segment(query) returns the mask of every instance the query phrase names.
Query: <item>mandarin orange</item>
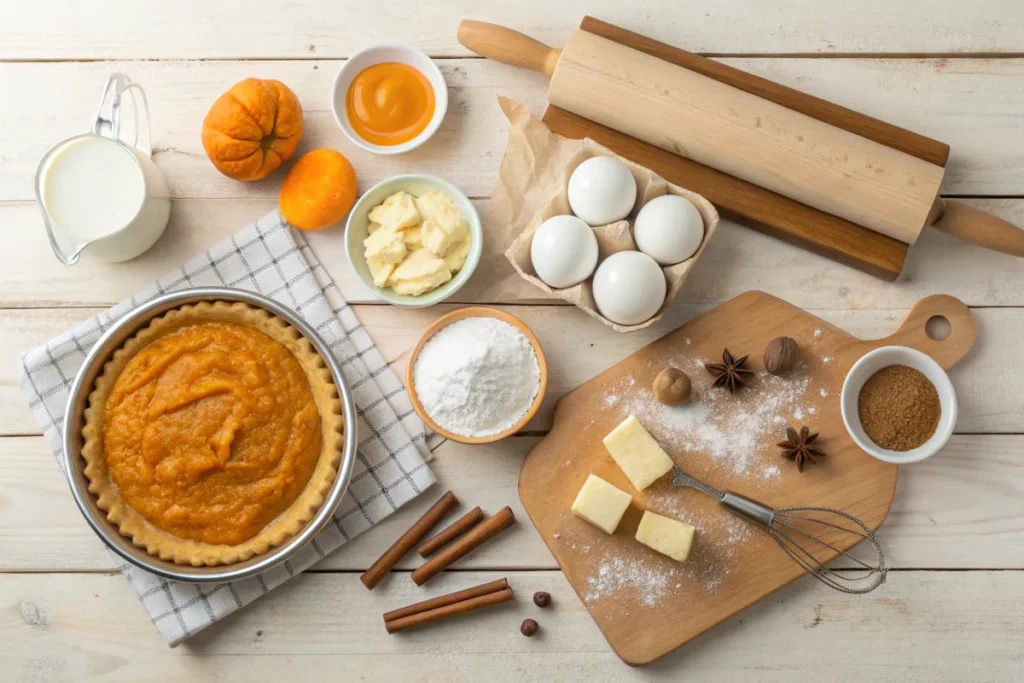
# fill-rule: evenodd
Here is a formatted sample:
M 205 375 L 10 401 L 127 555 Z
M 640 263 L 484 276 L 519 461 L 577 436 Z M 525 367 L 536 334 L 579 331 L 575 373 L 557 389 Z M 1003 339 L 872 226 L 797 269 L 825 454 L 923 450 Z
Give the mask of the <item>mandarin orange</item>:
M 279 208 L 286 221 L 300 229 L 310 231 L 322 230 L 338 222 L 349 212 L 356 200 L 357 182 L 353 167 L 345 156 L 333 149 L 318 149 L 307 153 L 297 160 L 284 179 L 279 198 Z

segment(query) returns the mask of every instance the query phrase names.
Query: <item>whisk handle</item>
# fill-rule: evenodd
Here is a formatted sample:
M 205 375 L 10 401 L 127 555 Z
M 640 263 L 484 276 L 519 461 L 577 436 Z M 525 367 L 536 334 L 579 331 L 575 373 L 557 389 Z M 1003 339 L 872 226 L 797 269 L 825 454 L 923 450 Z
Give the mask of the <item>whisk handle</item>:
M 731 492 L 725 492 L 720 501 L 720 503 L 731 511 L 758 523 L 766 527 L 770 527 L 774 519 L 775 511 L 771 508 L 761 503 L 741 495 Z

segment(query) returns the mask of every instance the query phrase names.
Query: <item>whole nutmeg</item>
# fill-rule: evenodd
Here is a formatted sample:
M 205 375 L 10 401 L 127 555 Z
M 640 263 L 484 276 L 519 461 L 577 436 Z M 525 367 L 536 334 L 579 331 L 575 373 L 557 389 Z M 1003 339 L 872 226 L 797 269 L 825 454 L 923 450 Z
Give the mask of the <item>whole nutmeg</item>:
M 527 637 L 532 637 L 539 631 L 539 625 L 535 620 L 527 618 L 523 621 L 521 627 L 521 633 Z
M 691 395 L 691 382 L 689 377 L 679 369 L 668 367 L 659 372 L 654 381 L 652 389 L 656 399 L 664 405 L 673 406 L 687 402 Z
M 780 336 L 770 342 L 766 347 L 764 353 L 764 362 L 766 370 L 771 374 L 780 375 L 788 373 L 795 366 L 799 351 L 797 343 L 792 338 L 785 336 Z
M 534 594 L 533 599 L 534 603 L 539 607 L 543 608 L 548 606 L 551 602 L 551 597 L 549 593 L 543 591 L 539 591 Z

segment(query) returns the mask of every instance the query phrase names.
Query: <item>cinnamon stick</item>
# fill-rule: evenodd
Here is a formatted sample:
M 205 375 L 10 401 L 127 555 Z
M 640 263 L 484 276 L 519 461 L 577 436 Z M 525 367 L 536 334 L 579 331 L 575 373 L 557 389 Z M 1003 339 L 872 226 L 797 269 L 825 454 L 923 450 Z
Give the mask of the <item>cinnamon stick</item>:
M 413 581 L 418 585 L 422 585 L 431 578 L 473 550 L 516 522 L 511 507 L 507 506 L 490 518 L 474 527 L 470 532 L 435 555 L 411 573 Z
M 413 547 L 453 508 L 459 503 L 457 497 L 449 490 L 418 520 L 386 550 L 384 554 L 365 572 L 360 576 L 362 583 L 371 591 L 379 582 L 398 562 Z
M 418 552 L 424 559 L 477 525 L 484 517 L 481 507 L 477 506 L 460 518 L 421 545 Z
M 503 590 L 509 588 L 507 580 L 503 578 L 490 582 L 426 600 L 384 614 L 382 619 L 386 622 L 442 607 Z
M 513 599 L 513 593 L 511 587 L 499 591 L 486 594 L 426 611 L 384 622 L 387 633 L 394 633 L 438 621 L 447 617 L 460 614 L 480 608 L 502 603 Z

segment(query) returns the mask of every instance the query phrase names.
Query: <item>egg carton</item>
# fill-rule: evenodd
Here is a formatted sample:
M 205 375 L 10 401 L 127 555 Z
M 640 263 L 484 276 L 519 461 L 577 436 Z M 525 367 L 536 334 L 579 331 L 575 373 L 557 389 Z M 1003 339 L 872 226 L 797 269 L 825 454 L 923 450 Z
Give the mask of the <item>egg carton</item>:
M 649 327 L 660 319 L 682 287 L 687 277 L 716 230 L 720 218 L 713 205 L 703 196 L 671 183 L 652 171 L 618 155 L 593 140 L 587 139 L 576 154 L 570 159 L 560 176 L 560 183 L 553 195 L 538 211 L 504 253 L 519 275 L 542 291 L 560 298 L 576 306 L 592 317 L 619 332 L 631 332 Z M 552 288 L 538 277 L 533 267 L 530 253 L 533 236 L 540 224 L 554 216 L 572 214 L 568 200 L 568 181 L 573 171 L 584 161 L 594 156 L 609 156 L 621 162 L 629 169 L 637 183 L 637 201 L 626 219 L 593 228 L 599 247 L 598 265 L 610 255 L 623 251 L 638 250 L 632 234 L 632 225 L 641 207 L 652 199 L 667 194 L 675 194 L 688 200 L 696 207 L 704 222 L 704 238 L 698 250 L 687 260 L 662 268 L 667 284 L 666 298 L 660 309 L 652 318 L 636 325 L 621 325 L 602 316 L 597 308 L 593 293 L 592 276 L 582 283 L 563 289 Z

